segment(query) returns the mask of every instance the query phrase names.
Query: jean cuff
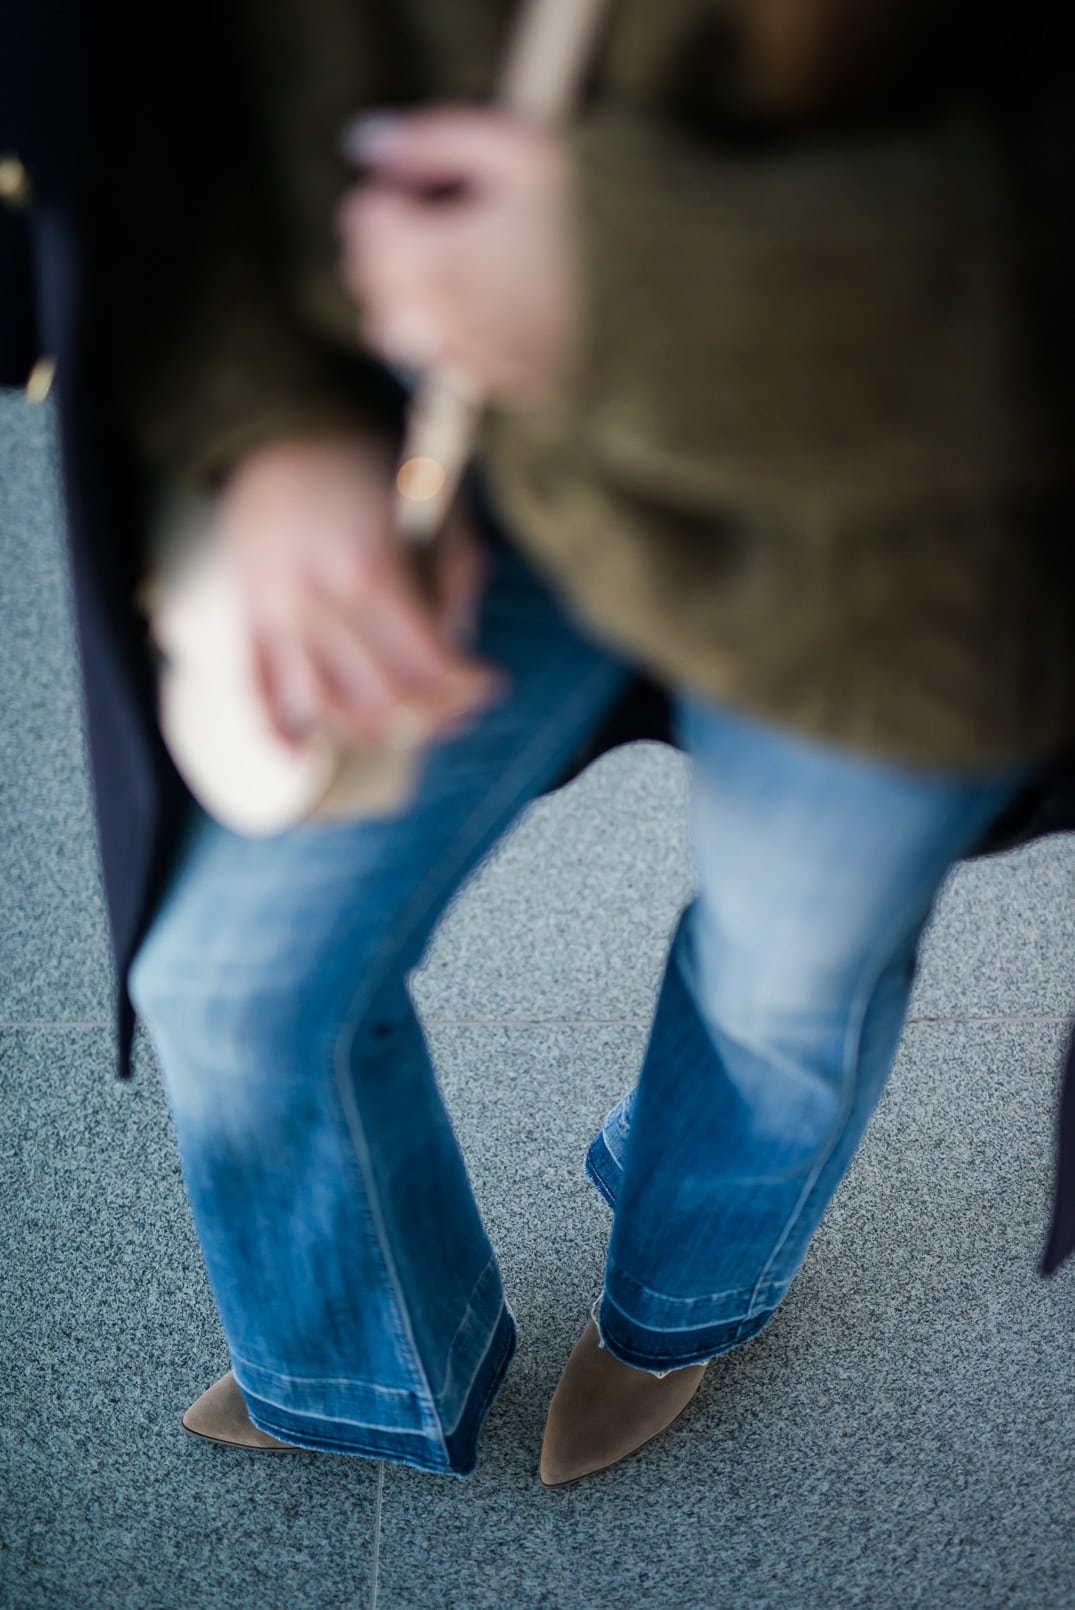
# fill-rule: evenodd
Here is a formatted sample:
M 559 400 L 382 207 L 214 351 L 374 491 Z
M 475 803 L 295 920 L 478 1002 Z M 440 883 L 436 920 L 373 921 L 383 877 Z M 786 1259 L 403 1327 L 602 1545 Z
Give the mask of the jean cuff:
M 603 1293 L 592 1306 L 591 1315 L 596 1327 L 600 1346 L 621 1362 L 661 1378 L 678 1369 L 706 1363 L 748 1341 L 767 1325 L 775 1310 L 766 1310 L 750 1316 L 696 1331 L 663 1333 L 651 1330 L 628 1321 L 613 1304 L 607 1304 Z

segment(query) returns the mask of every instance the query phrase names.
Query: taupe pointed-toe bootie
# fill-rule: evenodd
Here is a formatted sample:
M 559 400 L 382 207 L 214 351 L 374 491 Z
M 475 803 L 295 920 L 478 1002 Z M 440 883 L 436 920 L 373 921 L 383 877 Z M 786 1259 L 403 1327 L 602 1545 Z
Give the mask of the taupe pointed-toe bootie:
M 703 1363 L 673 1370 L 661 1377 L 622 1363 L 600 1345 L 596 1324 L 590 1320 L 573 1348 L 550 1403 L 539 1463 L 539 1478 L 546 1487 L 561 1487 L 614 1465 L 658 1436 L 681 1414 L 697 1390 L 707 1366 Z
M 257 1428 L 250 1419 L 242 1394 L 233 1372 L 229 1370 L 191 1405 L 181 1419 L 183 1427 L 191 1435 L 223 1445 L 243 1448 L 249 1451 L 272 1453 L 295 1453 L 307 1451 L 281 1441 Z

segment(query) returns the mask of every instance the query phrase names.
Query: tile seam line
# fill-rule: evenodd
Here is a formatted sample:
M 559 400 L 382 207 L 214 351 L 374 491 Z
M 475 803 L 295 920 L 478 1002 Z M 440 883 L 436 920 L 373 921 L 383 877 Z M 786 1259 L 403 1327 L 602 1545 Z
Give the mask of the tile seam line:
M 371 1567 L 370 1610 L 377 1610 L 379 1591 L 379 1577 L 385 1464 L 382 1459 L 378 1463 L 377 1480 L 375 1494 L 373 1536 Z
M 111 1029 L 113 1025 L 111 1019 L 95 1020 L 62 1020 L 44 1019 L 12 1020 L 0 1019 L 0 1029 L 82 1028 L 92 1028 Z
M 652 1017 L 599 1018 L 583 1017 L 566 1018 L 552 1017 L 522 1018 L 454 1017 L 437 1014 L 422 1014 L 422 1021 L 429 1025 L 491 1027 L 587 1027 L 624 1026 L 649 1028 Z M 906 1026 L 946 1023 L 1075 1023 L 1075 1014 L 1000 1013 L 996 1014 L 929 1014 L 909 1016 L 905 1021 Z M 112 1029 L 111 1019 L 0 1019 L 0 1029 L 52 1029 L 75 1028 Z
M 460 1026 L 626 1026 L 649 1027 L 652 1018 L 487 1018 L 483 1017 L 465 1018 L 425 1014 L 422 1018 L 424 1023 Z M 112 1029 L 112 1019 L 96 1020 L 69 1020 L 35 1019 L 8 1020 L 0 1018 L 0 1029 L 87 1028 Z
M 519 1018 L 458 1018 L 436 1014 L 419 1014 L 426 1025 L 493 1027 L 566 1026 L 625 1026 L 650 1028 L 653 1016 L 635 1018 Z M 948 1023 L 985 1023 L 1002 1022 L 1025 1023 L 1075 1023 L 1075 1014 L 1032 1013 L 994 1014 L 926 1014 L 907 1017 L 905 1025 Z
M 906 1026 L 930 1025 L 946 1023 L 1035 1023 L 1068 1024 L 1075 1023 L 1075 1017 L 1071 1014 L 1047 1014 L 947 1014 L 910 1016 L 905 1020 Z
M 652 1016 L 641 1018 L 601 1018 L 579 1017 L 574 1018 L 542 1017 L 527 1018 L 521 1017 L 488 1018 L 480 1017 L 456 1017 L 420 1013 L 423 1023 L 433 1025 L 470 1026 L 516 1026 L 520 1027 L 537 1026 L 625 1026 L 650 1027 Z

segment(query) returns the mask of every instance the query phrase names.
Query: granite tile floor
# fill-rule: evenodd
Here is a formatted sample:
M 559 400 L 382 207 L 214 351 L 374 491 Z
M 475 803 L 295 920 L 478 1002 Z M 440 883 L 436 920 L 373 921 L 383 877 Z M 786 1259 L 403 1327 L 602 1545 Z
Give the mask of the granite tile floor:
M 1071 1363 L 1075 1272 L 1042 1282 L 1034 1270 L 1044 1230 L 1057 1065 L 1075 1000 L 1075 840 L 1055 840 L 953 873 L 927 939 L 914 1004 L 888 1094 L 779 1317 L 762 1337 L 713 1368 L 679 1427 L 640 1457 L 578 1488 L 550 1494 L 535 1479 L 545 1403 L 599 1281 L 608 1214 L 581 1179 L 581 1155 L 592 1128 L 637 1070 L 668 933 L 690 888 L 681 759 L 653 745 L 616 754 L 530 813 L 449 913 L 414 989 L 523 1336 L 516 1363 L 487 1423 L 478 1474 L 466 1483 L 321 1454 L 261 1461 L 192 1443 L 177 1424 L 184 1405 L 225 1367 L 226 1353 L 187 1213 L 168 1116 L 150 1047 L 139 1042 L 137 1080 L 122 1087 L 111 1078 L 107 953 L 89 807 L 64 571 L 51 411 L 0 396 L 0 1605 L 13 1610 L 231 1610 L 366 1610 L 620 1610 L 840 1610 L 844 1607 L 1053 1610 L 1075 1605 L 1075 1375 Z

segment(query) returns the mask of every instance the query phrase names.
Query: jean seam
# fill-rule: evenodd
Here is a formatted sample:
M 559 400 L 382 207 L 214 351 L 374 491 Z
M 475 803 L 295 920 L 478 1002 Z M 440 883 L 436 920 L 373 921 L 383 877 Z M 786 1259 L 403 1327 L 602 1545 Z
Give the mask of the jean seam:
M 293 1409 L 287 1405 L 279 1404 L 257 1392 L 251 1392 L 250 1396 L 271 1408 L 282 1409 L 285 1413 L 298 1419 L 307 1418 L 315 1425 L 326 1423 L 337 1425 L 356 1425 L 367 1431 L 422 1436 L 423 1432 L 396 1423 L 382 1424 L 366 1419 L 356 1420 L 347 1416 Z M 280 1429 L 280 1440 L 287 1440 L 287 1429 Z M 260 1420 L 267 1420 L 269 1416 L 260 1416 Z M 259 1429 L 270 1429 L 266 1426 L 259 1425 Z
M 601 1299 L 617 1311 L 633 1328 L 659 1334 L 698 1330 L 707 1327 L 696 1323 L 685 1325 L 651 1325 L 637 1319 L 620 1305 L 609 1291 L 606 1281 Z M 731 1315 L 728 1319 L 709 1321 L 713 1325 L 731 1325 L 744 1323 L 755 1317 L 755 1312 L 749 1305 L 753 1298 L 755 1288 L 744 1288 L 714 1295 L 713 1299 L 722 1296 L 747 1298 L 748 1304 L 743 1313 Z M 765 1311 L 776 1307 L 783 1295 L 782 1291 L 774 1303 L 765 1305 Z M 708 1299 L 685 1299 L 689 1302 L 703 1302 Z M 780 1290 L 778 1285 L 774 1290 Z M 659 1294 L 647 1293 L 655 1296 Z
M 620 1283 L 630 1286 L 641 1295 L 680 1309 L 706 1304 L 719 1299 L 733 1299 L 744 1298 L 749 1301 L 761 1283 L 756 1281 L 750 1286 L 727 1288 L 693 1297 L 676 1297 L 654 1290 L 617 1265 L 611 1264 Z M 616 1304 L 625 1315 L 627 1310 Z M 776 1286 L 783 1284 L 777 1281 Z
M 707 1345 L 695 1349 L 700 1356 L 670 1363 L 643 1348 L 633 1346 L 617 1349 L 602 1326 L 601 1309 L 607 1302 L 621 1314 L 623 1310 L 604 1292 L 591 1308 L 591 1317 L 598 1333 L 599 1345 L 621 1362 L 663 1378 L 671 1373 L 698 1363 L 706 1363 L 734 1349 L 763 1329 L 776 1310 L 776 1305 L 757 1314 L 733 1318 L 725 1322 L 718 1322 L 721 1329 L 733 1329 L 730 1338 L 714 1347 Z M 691 1327 L 695 1332 L 711 1327 Z M 624 1316 L 633 1324 L 630 1316 Z M 642 1364 L 635 1360 L 646 1360 Z
M 258 1364 L 232 1349 L 228 1349 L 231 1361 L 272 1380 L 306 1386 L 336 1386 L 355 1387 L 382 1396 L 413 1398 L 416 1394 L 405 1389 L 382 1387 L 354 1376 L 297 1376 L 274 1370 Z M 277 1406 L 287 1408 L 286 1404 Z
M 438 1391 L 433 1400 L 438 1403 L 441 1401 L 448 1378 L 451 1354 L 459 1337 L 475 1309 L 474 1296 L 491 1268 L 496 1270 L 497 1264 L 496 1256 L 492 1253 L 474 1283 L 468 1295 L 463 1315 L 446 1349 L 446 1355 L 449 1361 Z M 501 1311 L 506 1305 L 502 1298 Z
M 459 1414 L 453 1424 L 445 1428 L 445 1437 L 453 1435 L 460 1425 L 468 1410 L 474 1407 L 469 1403 L 470 1394 L 494 1346 L 498 1326 L 494 1328 L 472 1377 L 471 1385 Z M 506 1315 L 512 1328 L 513 1340 L 517 1340 L 517 1324 L 506 1301 L 502 1305 L 501 1314 Z M 479 1409 L 489 1401 L 491 1394 L 485 1394 Z
M 285 1442 L 297 1434 L 306 1435 L 316 1442 L 313 1448 L 291 1441 L 290 1445 L 308 1452 L 323 1452 L 362 1456 L 418 1468 L 436 1474 L 459 1475 L 450 1466 L 446 1455 L 394 1454 L 361 1439 L 343 1439 L 316 1432 L 299 1432 L 257 1411 L 249 1414 L 256 1427 Z M 367 1422 L 347 1422 L 342 1424 L 354 1424 L 365 1431 L 400 1434 L 401 1427 L 396 1426 L 371 1425 Z M 420 1439 L 423 1433 L 405 1430 L 406 1435 Z M 258 1399 L 259 1403 L 269 1400 Z
M 357 1170 L 361 1189 L 356 1193 L 359 1200 L 365 1198 L 365 1212 L 381 1261 L 385 1282 L 390 1299 L 390 1313 L 397 1355 L 401 1355 L 410 1378 L 414 1383 L 415 1395 L 435 1417 L 435 1401 L 431 1395 L 428 1379 L 414 1343 L 401 1298 L 399 1282 L 395 1275 L 383 1233 L 373 1185 L 373 1178 L 363 1134 L 361 1142 L 349 1114 L 346 1099 L 341 1088 L 340 1045 L 338 1033 L 333 1037 L 329 1075 L 333 1078 L 345 1128 L 351 1141 L 353 1163 Z M 350 1068 L 350 1055 L 358 1031 L 347 1043 L 345 1063 Z M 361 1121 L 357 1129 L 361 1133 Z

